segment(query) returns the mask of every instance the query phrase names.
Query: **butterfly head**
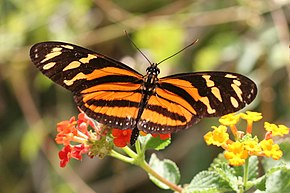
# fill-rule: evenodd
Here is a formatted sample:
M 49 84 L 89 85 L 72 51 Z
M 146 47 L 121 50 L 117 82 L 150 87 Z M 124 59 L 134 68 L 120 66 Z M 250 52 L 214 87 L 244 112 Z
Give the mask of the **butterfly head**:
M 155 75 L 156 76 L 160 73 L 160 69 L 158 68 L 156 63 L 151 63 L 153 64 L 149 66 L 146 70 L 147 74 Z

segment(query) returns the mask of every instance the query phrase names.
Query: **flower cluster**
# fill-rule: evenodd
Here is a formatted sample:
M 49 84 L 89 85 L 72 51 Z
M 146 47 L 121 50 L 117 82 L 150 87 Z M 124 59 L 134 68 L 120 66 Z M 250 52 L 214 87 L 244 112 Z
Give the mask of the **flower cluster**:
M 58 133 L 55 139 L 56 143 L 64 145 L 63 149 L 59 152 L 60 164 L 61 167 L 65 167 L 71 158 L 78 159 L 76 160 L 81 160 L 83 154 L 87 154 L 92 157 L 97 155 L 100 157 L 105 153 L 103 147 L 99 147 L 96 151 L 95 145 L 96 147 L 96 141 L 103 141 L 106 135 L 106 130 L 98 128 L 93 121 L 89 118 L 83 113 L 79 113 L 77 121 L 74 116 L 68 121 L 63 121 L 57 124 L 57 131 Z M 88 130 L 88 126 L 94 129 L 92 131 Z
M 266 122 L 264 123 L 264 127 L 266 131 L 267 131 L 263 140 L 259 141 L 258 137 L 252 135 L 253 123 L 254 121 L 258 121 L 262 119 L 262 114 L 260 113 L 247 111 L 246 113 L 236 114 L 229 114 L 224 116 L 219 119 L 221 125 L 217 127 L 213 126 L 213 131 L 208 132 L 204 137 L 205 142 L 209 145 L 213 145 L 220 146 L 225 150 L 224 157 L 228 160 L 230 165 L 237 166 L 243 165 L 248 157 L 253 155 L 258 156 L 263 156 L 270 157 L 276 160 L 280 159 L 282 155 L 279 145 L 274 143 L 272 137 L 277 136 L 282 136 L 289 133 L 289 128 L 283 125 L 277 125 Z M 236 125 L 241 118 L 247 121 L 247 127 L 245 132 L 238 130 Z M 230 136 L 227 132 L 227 127 L 230 128 L 235 140 L 231 140 Z
M 61 144 L 64 146 L 60 152 L 59 151 L 60 165 L 61 167 L 65 167 L 71 158 L 78 160 L 82 160 L 82 155 L 86 154 L 92 157 L 97 156 L 101 158 L 105 156 L 110 154 L 114 146 L 123 148 L 129 144 L 132 131 L 132 129 L 127 129 L 123 130 L 115 128 L 110 128 L 105 126 L 99 127 L 95 124 L 93 120 L 86 116 L 85 113 L 79 113 L 77 121 L 75 117 L 73 117 L 69 120 L 61 122 L 57 124 L 57 131 L 58 133 L 55 139 L 56 143 Z M 152 134 L 153 138 L 159 136 L 161 140 L 166 140 L 164 139 L 170 138 L 170 134 Z M 140 132 L 142 135 L 146 135 L 144 132 Z

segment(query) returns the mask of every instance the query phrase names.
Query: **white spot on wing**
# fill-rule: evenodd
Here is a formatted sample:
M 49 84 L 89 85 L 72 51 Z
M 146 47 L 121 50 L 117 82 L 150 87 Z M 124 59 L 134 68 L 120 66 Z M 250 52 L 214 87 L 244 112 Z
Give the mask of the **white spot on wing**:
M 45 58 L 39 63 L 43 63 L 61 54 L 63 52 L 60 51 L 58 52 L 52 52 L 46 55 Z
M 64 71 L 73 69 L 77 68 L 82 64 L 78 61 L 74 61 L 72 62 L 66 66 L 63 70 Z
M 214 109 L 212 109 L 211 105 L 210 105 L 208 97 L 202 97 L 199 99 L 205 106 L 206 104 L 207 110 L 207 112 L 210 114 L 212 114 L 216 112 L 216 110 Z
M 215 85 L 214 81 L 210 80 L 211 76 L 209 75 L 205 75 L 201 76 L 206 80 L 206 82 L 207 87 L 213 87 Z
M 69 80 L 65 80 L 63 81 L 65 85 L 66 84 L 67 86 L 71 86 L 76 80 L 85 79 L 87 78 L 87 76 L 81 72 L 79 73 L 71 79 Z
M 56 63 L 57 62 L 52 62 L 48 63 L 43 66 L 43 70 L 48 70 L 54 67 Z
M 54 52 L 59 52 L 64 48 L 56 47 L 51 50 Z
M 79 61 L 82 63 L 89 63 L 90 60 L 96 58 L 97 58 L 97 56 L 90 54 L 88 54 L 88 56 L 84 58 L 81 58 Z
M 239 88 L 240 87 L 235 84 L 231 84 L 231 86 L 237 95 L 241 102 L 242 100 L 243 102 L 242 94 L 242 90 Z
M 236 108 L 240 105 L 239 104 L 235 98 L 233 97 L 230 98 L 230 99 L 233 106 Z
M 236 78 L 238 77 L 232 74 L 226 74 L 225 77 L 228 78 Z
M 211 90 L 212 94 L 221 102 L 222 102 L 222 98 L 220 92 L 220 90 L 216 87 L 212 87 Z
M 74 47 L 70 45 L 61 45 L 61 47 L 68 49 L 74 49 Z
M 233 80 L 233 83 L 238 86 L 242 85 L 240 84 L 242 83 L 238 80 Z

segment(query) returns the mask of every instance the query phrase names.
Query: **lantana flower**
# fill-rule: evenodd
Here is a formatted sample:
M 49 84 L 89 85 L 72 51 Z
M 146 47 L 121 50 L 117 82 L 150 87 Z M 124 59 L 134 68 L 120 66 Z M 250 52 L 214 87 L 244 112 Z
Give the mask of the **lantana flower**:
M 268 122 L 266 122 L 265 121 L 264 126 L 266 130 L 266 131 L 271 132 L 272 135 L 275 136 L 281 136 L 285 135 L 289 133 L 289 128 L 288 128 L 284 125 L 278 125 L 272 124 Z
M 280 149 L 279 145 L 274 143 L 272 137 L 277 135 L 282 136 L 289 133 L 289 128 L 284 125 L 277 125 L 265 122 L 264 127 L 266 131 L 265 138 L 260 141 L 257 136 L 252 136 L 253 122 L 258 121 L 262 119 L 262 114 L 260 113 L 247 111 L 246 113 L 238 114 L 237 115 L 233 114 L 226 115 L 220 118 L 221 125 L 217 127 L 213 126 L 213 131 L 208 132 L 204 137 L 205 142 L 209 145 L 213 145 L 220 146 L 226 150 L 224 154 L 230 165 L 237 166 L 243 165 L 248 157 L 253 155 L 258 156 L 272 157 L 275 160 L 281 159 L 283 153 Z M 239 130 L 236 125 L 241 118 L 247 121 L 247 125 L 246 132 Z M 235 140 L 231 140 L 227 131 L 227 127 L 225 126 L 229 126 L 232 132 L 235 137 Z
M 73 158 L 78 160 L 82 160 L 82 154 L 84 154 L 88 152 L 89 147 L 84 145 L 85 144 L 80 144 L 78 145 L 73 146 L 71 145 L 67 145 L 59 152 L 60 164 L 61 167 L 65 167 L 66 165 L 72 157 Z
M 218 127 L 213 126 L 213 131 L 208 132 L 204 137 L 205 141 L 206 141 L 207 145 L 211 145 L 212 144 L 217 146 L 221 146 L 226 144 L 229 139 L 229 134 L 225 131 L 227 131 L 227 127 L 222 125 L 221 125 Z
M 117 129 L 113 128 L 115 129 L 112 129 L 112 136 L 114 137 L 113 141 L 115 145 L 115 146 L 119 147 L 123 147 L 127 146 L 130 142 L 130 138 L 132 133 L 132 129 L 124 129 L 126 130 Z
M 165 140 L 171 138 L 171 133 L 166 133 L 168 134 L 150 134 L 155 138 L 159 136 L 159 137 L 161 140 Z
M 127 129 L 123 130 L 119 129 L 115 128 L 117 129 L 112 129 L 112 135 L 114 139 L 113 140 L 116 147 L 123 147 L 127 146 L 130 142 L 130 138 L 132 133 L 132 129 Z M 153 138 L 154 137 L 155 138 L 159 136 L 161 140 L 165 140 L 171 137 L 171 134 L 169 133 L 167 134 L 151 134 Z M 139 134 L 142 136 L 146 136 L 148 134 L 146 133 L 142 131 L 141 130 Z
M 230 164 L 236 166 L 243 165 L 245 163 L 245 159 L 249 157 L 249 155 L 247 151 L 244 146 L 244 144 L 238 141 L 232 143 L 227 146 L 227 149 L 224 154 L 226 159 L 228 159 Z
M 83 113 L 79 113 L 77 121 L 75 117 L 71 117 L 69 121 L 63 121 L 57 124 L 57 130 L 58 134 L 57 134 L 55 139 L 56 143 L 64 145 L 63 149 L 59 152 L 60 164 L 61 167 L 65 167 L 69 160 L 72 158 L 79 160 L 81 160 L 83 154 L 87 154 L 91 157 L 96 156 L 102 157 L 104 153 L 104 145 L 109 147 L 108 143 L 102 143 L 102 146 L 97 146 L 95 141 L 100 141 L 106 138 L 107 131 L 106 130 L 96 126 L 94 122 Z M 90 126 L 91 130 L 88 129 L 88 126 Z M 108 154 L 110 150 L 109 148 L 107 154 Z
M 75 117 L 71 117 L 70 120 L 62 121 L 57 124 L 57 134 L 55 139 L 56 143 L 61 144 L 64 146 L 60 152 L 59 151 L 60 166 L 64 168 L 71 158 L 78 160 L 82 160 L 82 155 L 86 154 L 90 157 L 99 156 L 97 157 L 102 158 L 112 153 L 114 147 L 123 148 L 129 144 L 132 132 L 132 129 L 130 128 L 123 130 L 116 128 L 111 128 L 104 125 L 100 126 L 98 125 L 84 113 L 80 113 L 77 120 Z M 164 140 L 170 138 L 170 134 L 152 134 L 153 138 L 159 136 L 161 140 Z M 146 135 L 146 133 L 139 132 L 140 134 Z

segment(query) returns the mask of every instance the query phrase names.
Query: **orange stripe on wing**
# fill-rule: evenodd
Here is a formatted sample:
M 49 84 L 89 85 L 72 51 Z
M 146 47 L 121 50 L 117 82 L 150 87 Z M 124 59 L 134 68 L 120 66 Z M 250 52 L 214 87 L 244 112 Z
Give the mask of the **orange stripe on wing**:
M 178 104 L 170 102 L 157 96 L 151 96 L 148 102 L 149 105 L 153 105 L 162 107 L 167 109 L 169 112 L 174 113 L 175 113 L 180 116 L 184 116 L 187 120 L 188 121 L 190 121 L 192 114 L 188 111 L 186 110 Z M 171 119 L 175 121 L 175 118 L 177 117 L 171 117 Z M 184 109 L 187 113 L 184 112 L 180 109 Z
M 101 106 L 97 106 L 93 105 L 85 104 L 85 107 L 89 109 L 94 112 L 99 113 L 104 115 L 109 116 L 120 118 L 131 118 L 135 119 L 137 116 L 139 108 L 133 107 L 115 107 Z
M 92 72 L 88 74 L 85 74 L 81 72 L 77 74 L 69 80 L 66 80 L 66 78 L 63 82 L 68 86 L 71 86 L 77 80 L 84 79 L 89 80 L 93 80 L 99 78 L 105 77 L 106 76 L 119 75 L 123 75 L 135 77 L 135 78 L 139 79 L 143 78 L 141 76 L 133 72 L 126 70 L 114 67 L 104 67 L 106 68 L 98 69 L 97 69 Z
M 125 83 L 106 83 L 90 87 L 90 88 L 85 89 L 80 93 L 87 93 L 99 91 L 106 90 L 114 90 L 127 91 L 131 91 L 139 89 L 142 86 L 139 84 L 127 83 L 127 82 Z
M 182 122 L 179 120 L 174 120 L 169 117 L 165 116 L 161 113 L 154 111 L 153 111 L 149 109 L 145 109 L 142 114 L 141 119 L 153 123 L 166 126 L 178 126 L 182 125 L 182 126 L 187 124 L 187 122 Z
M 201 97 L 198 92 L 198 89 L 194 87 L 193 86 L 191 83 L 185 80 L 178 79 L 174 78 L 169 78 L 167 79 L 162 79 L 162 82 L 171 84 L 177 86 L 181 88 L 187 92 L 192 96 L 195 101 L 198 101 Z
M 181 89 L 182 89 L 188 93 L 195 101 L 199 101 L 203 103 L 206 107 L 207 111 L 208 114 L 212 114 L 216 113 L 216 109 L 212 108 L 208 97 L 206 96 L 203 97 L 199 95 L 198 89 L 193 86 L 189 81 L 178 79 L 173 78 L 170 78 L 166 79 L 162 79 L 162 84 L 163 82 L 168 83 L 177 86 Z M 178 103 L 182 104 L 186 104 L 184 103 L 179 103 L 183 101 L 179 100 L 178 99 Z M 195 110 L 195 113 L 192 113 L 196 115 L 197 114 Z M 218 95 L 218 93 L 216 97 L 220 97 Z M 182 98 L 181 96 L 180 98 Z
M 138 103 L 141 101 L 142 95 L 141 93 L 133 92 L 114 92 L 100 91 L 98 92 L 93 92 L 88 94 L 84 94 L 83 97 L 83 102 L 87 103 L 86 102 L 93 99 L 94 100 L 101 100 L 99 99 L 111 101 L 116 100 L 125 100 Z
M 177 104 L 173 103 L 171 103 L 157 96 L 151 96 L 148 102 L 148 105 L 152 105 L 161 107 L 160 111 L 156 111 L 149 108 L 145 108 L 141 117 L 142 120 L 147 120 L 153 123 L 168 126 L 176 126 L 185 125 L 189 122 L 190 122 L 192 118 L 192 113 L 187 110 L 181 106 Z M 173 113 L 171 114 L 171 118 L 170 115 L 166 115 L 167 112 L 162 112 L 162 108 L 166 108 L 169 113 Z M 185 122 L 177 119 L 181 117 L 185 117 Z
M 104 67 L 106 68 L 102 68 L 94 71 L 94 72 L 97 71 L 101 75 L 97 76 L 100 77 L 110 75 L 123 75 L 130 76 L 141 79 L 143 77 L 141 76 L 140 75 L 135 73 L 128 70 L 123 69 L 115 67 Z
M 156 92 L 158 95 L 171 101 L 177 103 L 188 110 L 189 111 L 193 114 L 196 115 L 197 113 L 195 109 L 184 99 L 182 97 L 171 92 L 160 88 L 156 88 Z

